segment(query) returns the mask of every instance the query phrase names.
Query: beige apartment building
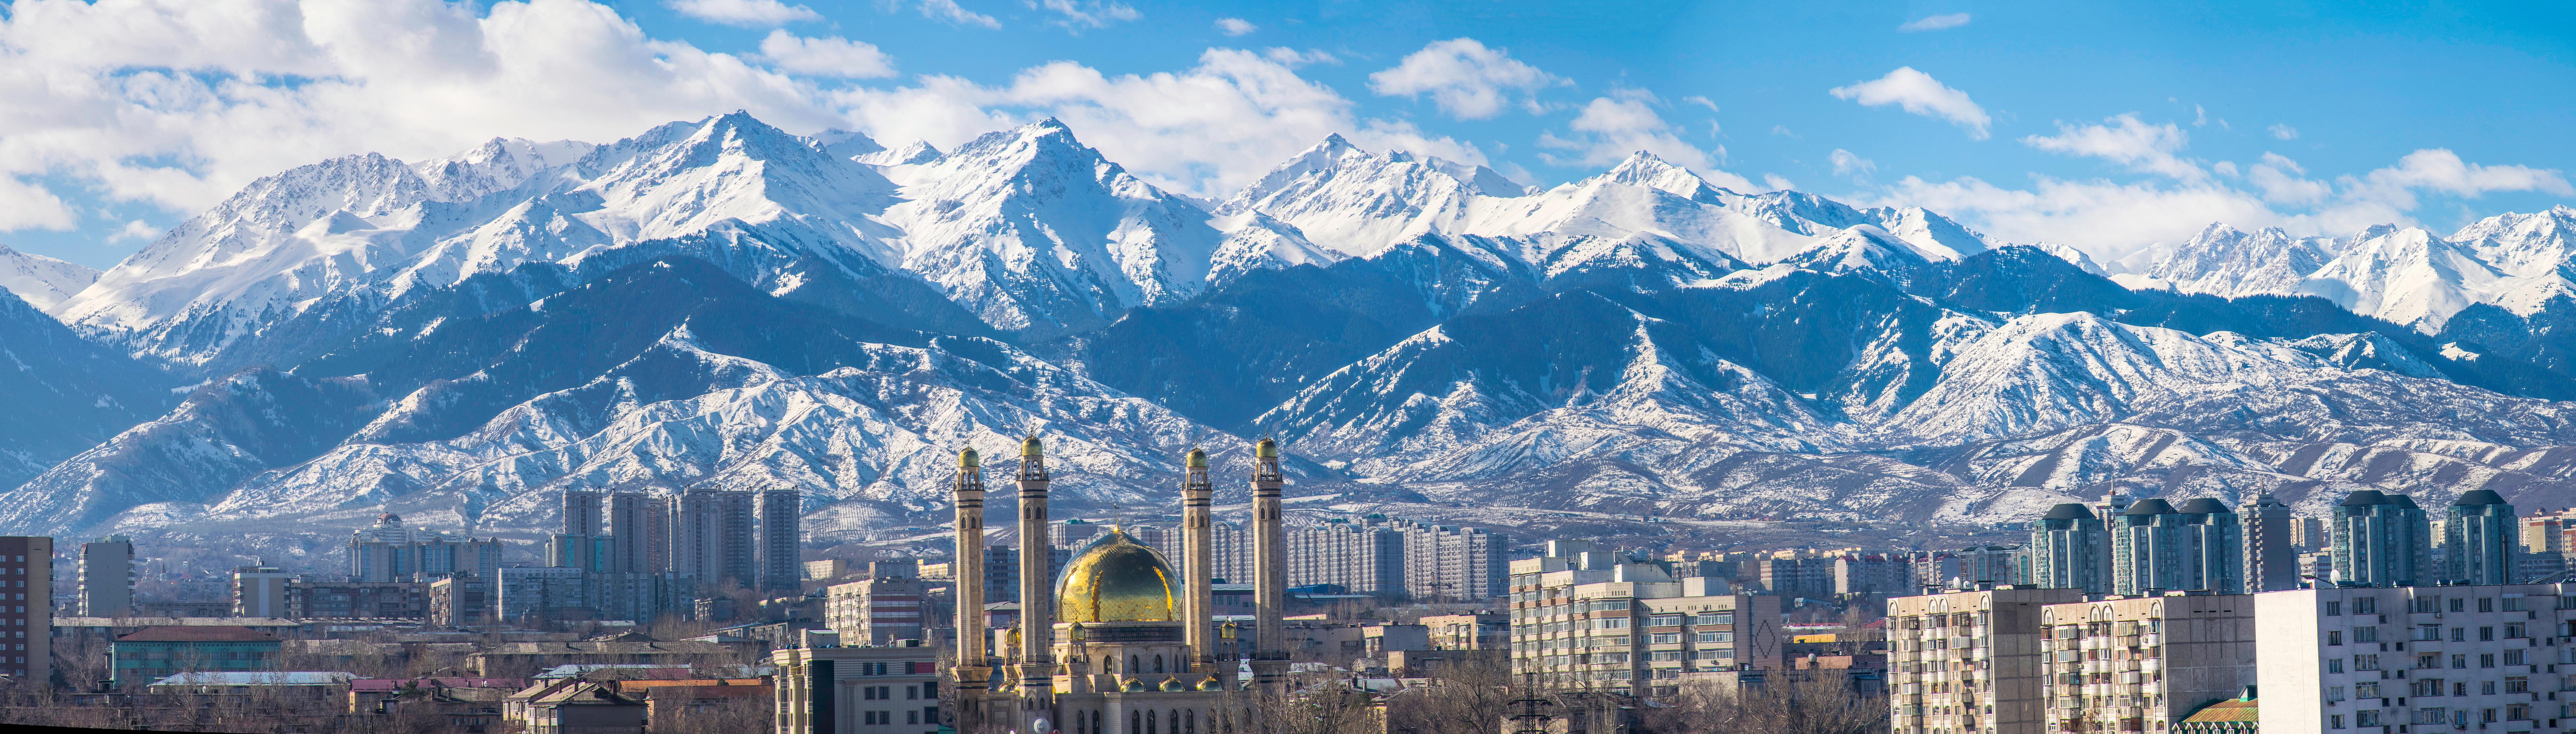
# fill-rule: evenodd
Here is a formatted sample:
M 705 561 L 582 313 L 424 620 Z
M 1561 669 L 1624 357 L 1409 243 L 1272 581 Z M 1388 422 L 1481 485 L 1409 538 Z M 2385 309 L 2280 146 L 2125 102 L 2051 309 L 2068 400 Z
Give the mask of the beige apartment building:
M 2253 595 L 2172 594 L 2051 605 L 2041 608 L 2045 656 L 2046 729 L 2057 731 L 2109 731 L 2166 732 L 2203 706 L 2240 696 L 2256 676 L 2255 599 Z
M 2314 589 L 2257 594 L 2260 713 L 2262 731 L 2388 734 L 2462 731 L 2500 734 L 2564 731 L 2576 725 L 2567 691 L 2576 690 L 2576 644 L 2569 638 L 2576 615 L 2576 584 L 2522 584 L 2516 585 Z
M 1675 579 L 1656 564 L 1603 562 L 1584 569 L 1554 557 L 1514 561 L 1511 567 L 1511 652 L 1515 673 L 1537 673 L 1542 681 L 1563 688 L 1645 696 L 1673 696 L 1691 673 L 1780 665 L 1779 597 L 1716 593 L 1726 589 L 1726 580 L 1698 577 Z
M 2051 730 L 2044 718 L 2044 683 L 2047 670 L 2042 642 L 2044 610 L 2051 605 L 2084 601 L 2082 589 L 2004 589 L 1968 591 L 1889 599 L 1888 621 L 1891 729 L 1894 734 L 2033 734 Z

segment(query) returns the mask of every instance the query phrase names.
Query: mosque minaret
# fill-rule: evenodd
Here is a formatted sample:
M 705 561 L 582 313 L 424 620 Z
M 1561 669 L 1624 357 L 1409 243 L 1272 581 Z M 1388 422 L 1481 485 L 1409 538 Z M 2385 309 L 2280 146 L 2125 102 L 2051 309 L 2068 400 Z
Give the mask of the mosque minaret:
M 1254 474 L 1258 632 L 1252 687 L 1239 682 L 1235 649 L 1212 622 L 1213 487 L 1204 450 L 1187 453 L 1181 491 L 1183 572 L 1176 573 L 1165 555 L 1116 527 L 1078 550 L 1049 588 L 1048 480 L 1041 441 L 1033 435 L 1022 444 L 1018 514 L 1021 614 L 1008 651 L 1002 691 L 987 689 L 992 669 L 983 641 L 982 482 L 979 458 L 972 449 L 961 453 L 955 496 L 957 518 L 958 731 L 962 734 L 1225 734 L 1247 731 L 1248 689 L 1275 691 L 1289 661 L 1277 643 L 1284 600 L 1285 545 L 1279 524 L 1281 479 L 1275 440 L 1256 443 Z

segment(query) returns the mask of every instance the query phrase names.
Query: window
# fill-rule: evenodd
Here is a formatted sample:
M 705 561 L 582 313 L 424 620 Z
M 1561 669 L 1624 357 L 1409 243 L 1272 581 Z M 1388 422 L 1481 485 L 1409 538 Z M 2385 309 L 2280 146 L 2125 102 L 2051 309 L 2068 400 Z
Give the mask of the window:
M 2494 611 L 2494 598 L 2480 598 L 2478 601 L 2478 611 L 2483 612 L 2490 612 Z
M 2511 721 L 2522 721 L 2530 719 L 2530 706 L 2526 704 L 2511 704 L 2506 707 L 2506 720 Z
M 2450 631 L 2450 641 L 2459 642 L 2465 640 L 2465 628 L 2459 627 L 2453 627 Z
M 2497 710 L 2490 708 L 2481 710 L 2483 723 L 2493 723 L 2497 721 Z
M 2525 598 L 2517 596 L 2508 596 L 2503 599 L 2503 611 L 2525 611 Z
M 2325 660 L 2328 673 L 2343 673 L 2343 660 L 2339 658 Z
M 2505 657 L 2504 665 L 2511 666 L 2525 665 L 2525 650 L 2509 650 L 2504 653 Z
M 2377 599 L 2374 597 L 2366 597 L 2354 600 L 2354 614 L 2376 614 L 2376 603 Z
M 2354 713 L 2355 726 L 2362 727 L 2373 727 L 2381 725 L 2379 711 L 2375 710 L 2364 710 Z
M 1703 632 L 1698 634 L 1697 641 L 1703 643 L 1729 643 L 1733 641 L 1733 633 L 1729 632 Z
M 1732 625 L 1734 614 L 1726 613 L 1704 614 L 1696 616 L 1693 624 L 1708 625 Z M 1909 629 L 1914 628 L 1909 625 Z
M 1678 633 L 1660 633 L 1651 635 L 1650 644 L 1677 644 L 1682 642 L 1682 635 Z
M 2443 681 L 2439 679 L 2417 679 L 2410 682 L 2409 695 L 2416 697 L 2439 697 L 2443 695 Z M 2418 723 L 2427 723 L 2419 721 Z
M 2342 616 L 2342 606 L 2340 601 L 2329 601 L 2325 603 L 2325 616 Z
M 1683 651 L 1659 651 L 1651 653 L 1650 659 L 1654 661 L 1677 661 L 1685 659 Z
M 2437 669 L 2441 667 L 2440 658 L 2438 654 L 2422 654 L 2417 657 L 2417 663 L 2415 667 L 2419 669 Z
M 2356 698 L 2377 698 L 2381 697 L 2379 689 L 2380 684 L 2375 682 L 2370 683 L 2360 683 L 2355 686 Z
M 1684 624 L 1685 617 L 1682 615 L 1657 615 L 1652 617 L 1651 624 L 1655 626 L 1678 626 Z
M 2339 646 L 2343 644 L 2341 631 L 2329 631 L 2327 634 L 2327 645 L 2332 646 Z
M 2504 635 L 2506 639 L 2520 639 L 2526 637 L 2526 625 L 2518 623 L 2511 623 L 2504 625 L 2505 629 Z M 2508 599 L 2508 601 L 2513 601 L 2513 599 Z
M 2353 638 L 2356 643 L 2374 643 L 2378 641 L 2379 627 L 2361 627 L 2353 630 Z
M 2480 668 L 2492 668 L 2496 667 L 2496 657 L 2493 653 L 2479 654 Z
M 2494 695 L 2496 692 L 2496 681 L 2482 681 L 2480 685 L 2480 693 L 2483 695 Z
M 1598 620 L 1598 628 L 1603 629 L 1624 629 L 1629 627 L 1630 620 L 1627 618 L 1609 618 Z
M 2479 628 L 2479 641 L 2492 641 L 2495 639 L 2494 634 L 2494 628 L 2490 626 L 2483 626 Z
M 2447 713 L 2446 709 L 2439 707 L 2421 708 L 2416 709 L 2412 723 L 2420 725 L 2438 725 L 2446 723 Z
M 2439 597 L 2425 596 L 2414 598 L 2412 605 L 2412 613 L 2435 613 L 2439 611 Z
M 2518 677 L 2506 677 L 2505 682 L 2505 694 L 2529 694 L 2529 682 L 2527 677 Z
M 2454 597 L 2449 599 L 2449 611 L 2454 612 L 2461 612 L 2465 611 L 2465 598 Z
M 2354 656 L 2354 670 L 2359 671 L 2371 671 L 2379 669 L 2379 656 L 2375 654 Z
M 2421 641 L 2439 641 L 2441 634 L 2441 628 L 2437 625 L 2419 625 L 2414 639 Z
M 2346 728 L 2345 721 L 2345 716 L 2338 714 L 2329 716 L 2331 729 L 2342 729 Z

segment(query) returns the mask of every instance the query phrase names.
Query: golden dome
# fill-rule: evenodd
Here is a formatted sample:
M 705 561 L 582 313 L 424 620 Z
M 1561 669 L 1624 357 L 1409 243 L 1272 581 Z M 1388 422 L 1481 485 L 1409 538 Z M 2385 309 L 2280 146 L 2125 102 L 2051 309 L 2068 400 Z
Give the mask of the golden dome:
M 1176 575 L 1160 553 L 1139 543 L 1121 529 L 1115 528 L 1090 544 L 1065 566 L 1056 588 L 1058 620 L 1067 623 L 1169 621 L 1177 619 L 1174 583 Z
M 1022 453 L 1023 457 L 1037 457 L 1041 455 L 1042 451 L 1042 445 L 1039 439 L 1034 435 L 1030 435 L 1024 441 L 1022 445 Z
M 980 466 L 980 459 L 979 452 L 975 449 L 970 447 L 962 450 L 959 457 L 959 466 L 962 468 L 972 468 Z
M 1278 458 L 1277 443 L 1268 437 L 1264 437 L 1256 443 L 1256 458 Z
M 1204 451 L 1194 447 L 1186 454 L 1186 462 L 1187 468 L 1208 468 L 1207 459 Z

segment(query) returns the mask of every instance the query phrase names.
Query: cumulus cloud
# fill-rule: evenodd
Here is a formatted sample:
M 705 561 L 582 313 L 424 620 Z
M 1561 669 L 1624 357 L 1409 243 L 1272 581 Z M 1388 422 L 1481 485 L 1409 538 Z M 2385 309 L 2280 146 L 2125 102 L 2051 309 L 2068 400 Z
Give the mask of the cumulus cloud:
M 1534 114 L 1542 110 L 1532 95 L 1536 90 L 1558 83 L 1559 79 L 1519 60 L 1511 59 L 1503 49 L 1490 48 L 1470 37 L 1433 42 L 1402 60 L 1398 66 L 1370 74 L 1370 89 L 1380 95 L 1417 97 L 1428 93 L 1441 110 L 1457 119 L 1480 119 L 1493 117 L 1514 100 Z
M 1227 17 L 1218 19 L 1215 23 L 1216 28 L 1225 35 L 1231 37 L 1237 37 L 1249 34 L 1258 30 L 1258 26 L 1243 19 Z
M 0 231 L 11 231 L 28 229 L 69 230 L 74 227 L 77 219 L 69 206 L 60 198 L 43 187 L 29 183 L 16 177 L 0 176 Z
M 2296 139 L 2299 134 L 2295 128 L 2284 123 L 2277 123 L 2267 129 L 2275 139 L 2286 141 Z
M 2410 213 L 2421 207 L 2424 192 L 2471 198 L 2497 192 L 2536 191 L 2564 196 L 2576 194 L 2562 172 L 2517 165 L 2484 165 L 2465 162 L 2449 149 L 2424 149 L 2405 155 L 2394 165 L 2326 181 L 2307 178 L 2305 170 L 2293 160 L 2267 152 L 2258 163 L 2245 166 L 2245 178 L 2258 190 L 2248 192 L 2213 177 L 2122 183 L 2035 176 L 2027 188 L 2007 188 L 1968 176 L 1940 183 L 1910 176 L 1863 200 L 1869 204 L 1922 206 L 1951 215 L 2003 240 L 2023 242 L 2046 241 L 2073 244 L 2098 258 L 2113 259 L 2157 243 L 2182 241 L 2209 222 L 2225 222 L 2241 228 L 2277 226 L 2300 235 L 2345 235 L 2374 224 L 2418 225 Z
M 161 231 L 140 220 L 130 220 L 119 229 L 108 236 L 105 241 L 110 244 L 126 241 L 148 242 L 158 237 Z
M 1928 74 L 1908 67 L 1899 67 L 1881 78 L 1829 90 L 1833 96 L 1873 107 L 1894 104 L 1909 113 L 1943 119 L 1968 130 L 1972 138 L 1981 140 L 1989 137 L 1990 115 L 1964 92 L 1944 85 Z
M 789 6 L 777 0 L 666 0 L 665 6 L 679 13 L 708 22 L 749 27 L 772 27 L 795 22 L 820 20 L 821 16 L 811 8 L 801 5 Z
M 772 31 L 760 44 L 761 53 L 779 69 L 808 75 L 865 78 L 891 77 L 896 74 L 891 57 L 872 44 L 847 40 L 840 37 L 804 38 L 793 35 L 782 29 Z
M 532 0 L 476 6 L 419 0 L 358 5 L 318 1 L 304 6 L 133 0 L 95 5 L 73 0 L 29 0 L 0 19 L 0 100 L 0 181 L 40 177 L 87 186 L 107 200 L 144 201 L 191 214 L 229 194 L 252 179 L 329 156 L 375 151 L 407 160 L 450 154 L 494 136 L 604 141 L 631 135 L 656 124 L 743 108 L 789 129 L 812 130 L 844 122 L 795 80 L 737 57 L 649 37 L 611 8 L 577 0 Z M 60 199 L 23 183 L 0 184 L 0 207 L 12 227 L 66 226 L 46 204 Z
M 2065 154 L 2099 158 L 2128 166 L 2132 170 L 2188 180 L 2204 178 L 2208 173 L 2194 163 L 2174 155 L 2188 144 L 2188 134 L 2173 123 L 2154 125 L 2144 123 L 2133 112 L 2105 119 L 2106 124 L 2073 125 L 2058 123 L 2059 134 L 2055 136 L 2026 136 L 2020 141 L 2036 149 Z
M 1031 5 L 1053 12 L 1061 16 L 1055 23 L 1070 28 L 1100 28 L 1114 22 L 1135 20 L 1143 16 L 1131 6 L 1112 0 L 1038 0 Z
M 1187 71 L 1112 76 L 1076 62 L 1056 62 L 1024 70 L 1005 85 L 983 85 L 950 76 L 924 77 L 918 85 L 888 90 L 852 89 L 835 92 L 834 103 L 849 108 L 863 131 L 880 140 L 924 139 L 948 149 L 980 132 L 1049 116 L 1062 120 L 1085 142 L 1136 174 L 1169 189 L 1205 196 L 1228 194 L 1328 134 L 1340 133 L 1364 148 L 1405 150 L 1466 163 L 1485 164 L 1487 156 L 1472 144 L 1423 132 L 1409 122 L 1357 118 L 1353 103 L 1330 88 L 1298 76 L 1292 66 L 1261 52 L 1211 48 Z
M 1000 29 L 1000 22 L 992 16 L 968 10 L 954 0 L 919 0 L 914 5 L 923 17 L 955 25 L 983 27 L 989 29 Z
M 1876 170 L 1875 162 L 1846 150 L 1837 148 L 1829 156 L 1829 161 L 1833 168 L 1835 175 L 1863 178 Z
M 1681 97 L 1682 102 L 1703 106 L 1713 113 L 1720 111 L 1718 105 L 1711 99 L 1705 96 L 1696 95 Z
M 1665 161 L 1691 169 L 1712 184 L 1741 191 L 1762 190 L 1744 176 L 1716 169 L 1713 154 L 1679 139 L 1680 130 L 1663 119 L 1654 109 L 1659 100 L 1647 91 L 1628 89 L 1589 101 L 1568 125 L 1569 133 L 1561 136 L 1551 132 L 1541 134 L 1540 146 L 1572 152 L 1568 155 L 1542 154 L 1542 158 L 1551 164 L 1597 166 L 1617 163 L 1637 151 L 1650 152 Z
M 1918 32 L 1944 30 L 1968 25 L 1972 17 L 1967 13 L 1950 14 L 1929 16 L 1911 21 L 1899 26 L 1898 30 L 1902 32 Z

